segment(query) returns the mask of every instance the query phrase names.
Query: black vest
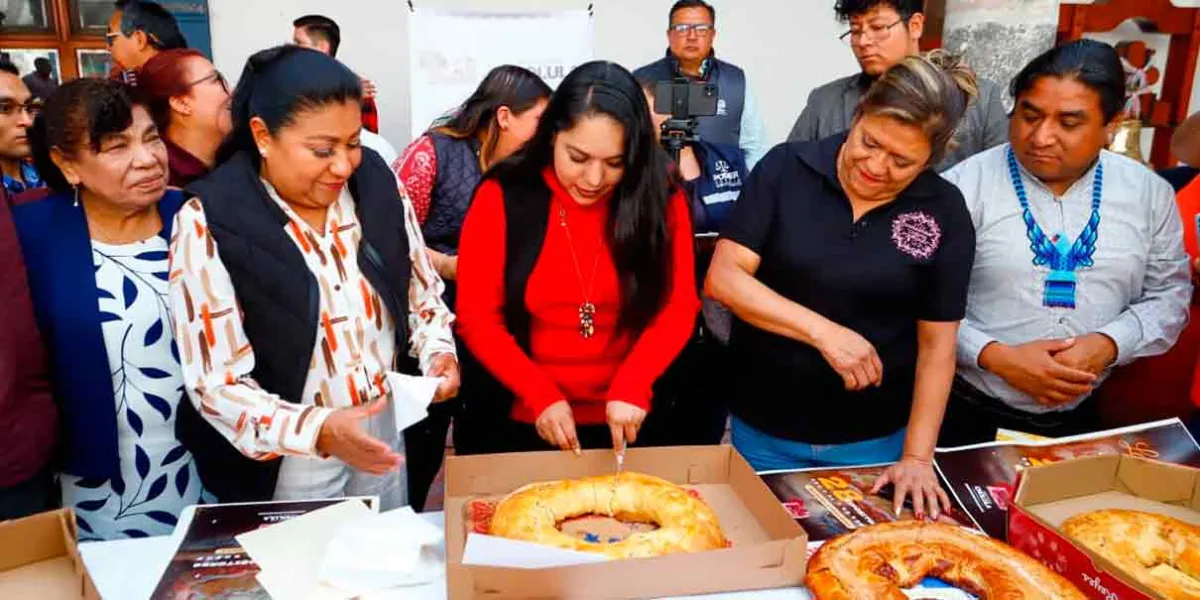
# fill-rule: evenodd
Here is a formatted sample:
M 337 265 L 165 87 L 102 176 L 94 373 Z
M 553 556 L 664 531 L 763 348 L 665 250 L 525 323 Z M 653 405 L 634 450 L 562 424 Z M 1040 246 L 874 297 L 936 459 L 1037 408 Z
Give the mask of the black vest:
M 531 316 L 525 302 L 526 288 L 543 246 L 549 222 L 551 192 L 540 175 L 533 177 L 502 177 L 498 179 L 502 189 L 505 220 L 504 306 L 503 314 L 507 330 L 526 354 L 530 353 Z M 456 419 L 456 446 L 464 455 L 491 452 L 496 450 L 479 442 L 490 437 L 488 433 L 496 423 L 510 420 L 515 397 L 512 391 L 497 379 L 468 352 L 459 352 L 462 374 L 462 412 Z
M 703 80 L 716 84 L 718 88 L 718 104 L 716 116 L 698 117 L 698 134 L 701 139 L 712 144 L 736 147 L 740 147 L 741 121 L 745 106 L 745 97 L 747 86 L 745 73 L 742 69 L 732 64 L 710 57 L 706 62 Z M 640 68 L 633 74 L 640 81 L 660 82 L 670 81 L 677 77 L 683 76 L 679 70 L 678 61 L 668 54 L 665 58 Z
M 437 160 L 437 168 L 428 215 L 422 228 L 423 235 L 428 246 L 436 251 L 451 255 L 457 255 L 462 224 L 482 175 L 476 145 L 473 140 L 458 140 L 437 132 L 429 134 L 434 143 Z
M 290 402 L 298 402 L 303 393 L 319 324 L 320 290 L 299 249 L 286 233 L 287 215 L 269 196 L 249 155 L 239 154 L 187 189 L 202 202 L 210 230 L 231 279 L 244 316 L 243 327 L 256 356 L 252 378 L 264 389 Z M 402 204 L 393 172 L 376 152 L 363 148 L 363 162 L 349 181 L 363 235 L 359 249 L 359 268 L 378 293 L 396 322 L 396 343 L 402 361 L 407 347 L 408 288 L 411 268 Z M 265 501 L 273 498 L 281 460 L 257 461 L 244 456 L 201 416 L 190 402 L 181 402 L 177 424 L 177 436 L 194 456 L 202 482 L 222 502 Z

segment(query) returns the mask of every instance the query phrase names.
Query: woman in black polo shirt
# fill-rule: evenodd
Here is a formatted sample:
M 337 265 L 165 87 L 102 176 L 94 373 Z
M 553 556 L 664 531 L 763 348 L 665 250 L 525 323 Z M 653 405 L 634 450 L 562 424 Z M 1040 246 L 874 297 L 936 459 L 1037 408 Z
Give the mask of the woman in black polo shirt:
M 734 445 L 757 470 L 897 462 L 875 485 L 894 483 L 896 510 L 910 493 L 918 517 L 937 516 L 949 502 L 934 473 L 931 461 L 955 369 L 955 342 L 958 323 L 963 317 L 975 243 L 972 223 L 959 190 L 931 170 L 944 157 L 959 121 L 976 92 L 974 73 L 952 56 L 938 52 L 902 61 L 880 78 L 863 98 L 849 132 L 816 142 L 783 144 L 771 151 L 753 171 L 717 248 L 706 285 L 707 294 L 732 309 L 736 316 L 730 347 L 742 391 L 731 401 Z

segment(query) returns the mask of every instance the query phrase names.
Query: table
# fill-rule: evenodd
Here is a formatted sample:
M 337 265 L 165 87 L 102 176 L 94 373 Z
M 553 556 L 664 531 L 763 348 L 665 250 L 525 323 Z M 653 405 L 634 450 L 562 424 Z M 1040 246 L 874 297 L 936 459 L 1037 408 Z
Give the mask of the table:
M 149 598 L 180 543 L 194 515 L 194 507 L 183 510 L 173 535 L 146 538 L 100 542 L 86 542 L 79 545 L 80 554 L 103 600 L 143 600 Z M 690 597 L 694 599 L 722 600 L 736 598 L 746 598 L 756 600 L 811 600 L 811 596 L 801 588 L 783 589 Z M 447 596 L 445 581 L 442 577 L 434 584 L 398 589 L 395 597 L 410 600 L 444 600 Z M 444 528 L 444 512 L 433 512 L 420 515 L 440 529 Z M 439 546 L 438 551 L 444 557 L 444 546 Z

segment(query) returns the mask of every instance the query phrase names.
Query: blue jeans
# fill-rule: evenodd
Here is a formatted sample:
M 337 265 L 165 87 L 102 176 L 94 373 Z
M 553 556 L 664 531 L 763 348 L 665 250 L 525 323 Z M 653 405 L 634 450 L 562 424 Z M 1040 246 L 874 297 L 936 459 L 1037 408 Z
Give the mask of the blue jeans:
M 754 428 L 735 416 L 731 421 L 732 444 L 757 472 L 821 467 L 852 466 L 896 462 L 901 457 L 906 431 L 905 427 L 887 436 L 866 441 L 835 445 L 814 445 L 773 437 Z

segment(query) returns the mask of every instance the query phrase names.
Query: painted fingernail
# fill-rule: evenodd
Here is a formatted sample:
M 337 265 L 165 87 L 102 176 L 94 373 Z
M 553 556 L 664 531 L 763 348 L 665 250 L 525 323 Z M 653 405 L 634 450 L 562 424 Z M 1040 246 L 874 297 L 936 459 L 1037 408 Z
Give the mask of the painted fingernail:
M 919 521 L 924 521 L 925 519 L 924 514 L 920 512 L 916 513 L 916 519 Z

